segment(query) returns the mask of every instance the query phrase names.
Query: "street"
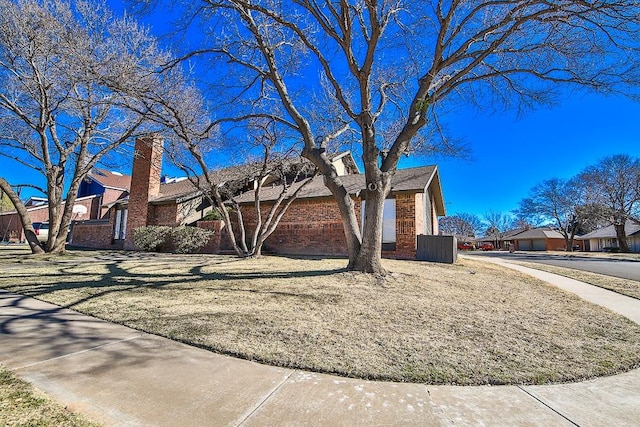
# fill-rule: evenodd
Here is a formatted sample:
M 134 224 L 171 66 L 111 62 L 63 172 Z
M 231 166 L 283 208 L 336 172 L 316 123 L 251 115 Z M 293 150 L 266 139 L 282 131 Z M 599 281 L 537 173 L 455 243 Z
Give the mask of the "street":
M 610 276 L 638 281 L 640 281 L 640 262 L 632 260 L 588 257 L 575 254 L 570 256 L 564 255 L 551 254 L 543 252 L 518 252 L 514 253 L 493 251 L 487 252 L 469 252 L 465 251 L 458 253 L 467 255 L 493 257 L 501 258 L 507 260 L 539 263 L 597 273 Z

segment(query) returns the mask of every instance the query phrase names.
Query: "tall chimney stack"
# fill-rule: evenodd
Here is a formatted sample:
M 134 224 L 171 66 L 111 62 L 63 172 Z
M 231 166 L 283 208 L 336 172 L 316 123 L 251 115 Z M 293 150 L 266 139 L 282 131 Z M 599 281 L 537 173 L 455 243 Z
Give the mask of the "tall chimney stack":
M 124 249 L 129 250 L 138 249 L 133 242 L 133 232 L 136 228 L 143 227 L 149 224 L 149 202 L 159 194 L 161 178 L 163 144 L 163 140 L 158 134 L 151 134 L 136 139 L 131 182 L 129 197 L 127 221 Z

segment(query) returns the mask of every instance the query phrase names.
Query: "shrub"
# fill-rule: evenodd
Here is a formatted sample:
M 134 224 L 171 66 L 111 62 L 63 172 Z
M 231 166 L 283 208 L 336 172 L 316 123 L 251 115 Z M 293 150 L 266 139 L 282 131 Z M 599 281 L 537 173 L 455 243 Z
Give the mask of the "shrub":
M 179 253 L 192 253 L 196 252 L 207 244 L 210 238 L 215 232 L 207 230 L 201 228 L 195 227 L 179 226 L 181 227 L 176 227 L 171 230 L 170 239 L 174 252 Z
M 133 240 L 134 244 L 143 250 L 148 251 L 160 251 L 166 243 L 171 232 L 171 227 L 165 226 L 148 226 L 144 227 L 141 227 L 134 230 Z
M 222 216 L 218 210 L 219 209 L 212 209 L 202 220 L 206 221 L 217 220 L 222 220 Z
M 178 226 L 180 227 L 158 226 L 147 226 L 135 229 L 133 240 L 136 246 L 146 251 L 172 251 L 176 253 L 193 253 L 205 246 L 214 232 L 196 227 Z

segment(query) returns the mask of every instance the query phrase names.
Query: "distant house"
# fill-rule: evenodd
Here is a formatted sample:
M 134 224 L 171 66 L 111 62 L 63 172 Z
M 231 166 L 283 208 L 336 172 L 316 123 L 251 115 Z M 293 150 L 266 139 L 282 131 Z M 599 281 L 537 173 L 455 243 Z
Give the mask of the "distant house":
M 494 236 L 488 236 L 478 239 L 479 244 L 484 242 L 496 245 L 496 249 L 508 249 L 512 247 L 516 250 L 521 251 L 539 251 L 566 250 L 566 243 L 563 235 L 556 229 L 549 227 L 538 227 L 534 228 L 520 228 L 507 231 L 503 233 L 498 237 Z M 576 245 L 580 246 L 582 243 L 575 240 Z
M 495 249 L 509 249 L 513 242 L 512 237 L 518 234 L 528 230 L 529 229 L 523 228 L 516 229 L 510 230 L 500 233 L 490 234 L 486 236 L 476 239 L 478 247 L 480 247 L 484 244 L 492 244 Z
M 200 221 L 211 209 L 199 189 L 189 180 L 162 184 L 161 179 L 162 139 L 148 137 L 137 140 L 129 196 L 112 202 L 107 218 L 76 223 L 73 229 L 73 245 L 86 247 L 135 249 L 132 238 L 134 228 L 152 225 L 176 225 L 197 223 L 202 227 L 214 230 L 216 234 L 206 251 L 217 252 L 226 249 L 224 224 L 219 221 Z M 385 257 L 416 258 L 416 235 L 421 234 L 438 234 L 437 217 L 445 214 L 438 170 L 436 166 L 398 170 L 392 182 L 392 190 L 386 203 L 383 236 Z M 295 254 L 346 255 L 347 251 L 342 222 L 336 202 L 324 185 L 323 176 L 318 176 L 306 187 L 292 204 L 275 231 L 265 243 L 265 249 L 280 253 Z M 246 224 L 250 230 L 256 224 L 253 203 L 253 178 L 243 166 L 216 170 L 215 183 L 237 181 L 245 192 L 237 194 Z M 365 182 L 350 154 L 342 153 L 332 160 L 356 206 L 356 213 L 361 216 Z M 279 182 L 266 180 L 261 197 L 265 210 L 279 194 Z
M 600 251 L 611 250 L 611 248 L 618 248 L 619 246 L 614 225 L 610 225 L 587 234 L 583 235 L 579 239 L 584 242 L 585 250 L 595 252 Z M 629 247 L 632 252 L 640 252 L 640 224 L 630 220 L 625 223 L 625 230 Z
M 538 227 L 525 230 L 510 236 L 510 240 L 515 246 L 515 250 L 524 251 L 543 251 L 566 250 L 566 243 L 563 235 L 558 231 L 550 227 Z

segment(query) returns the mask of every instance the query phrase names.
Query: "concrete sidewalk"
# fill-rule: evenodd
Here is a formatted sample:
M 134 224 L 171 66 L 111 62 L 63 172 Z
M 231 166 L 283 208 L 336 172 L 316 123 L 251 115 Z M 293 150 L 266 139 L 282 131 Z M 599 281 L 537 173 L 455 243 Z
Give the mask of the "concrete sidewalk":
M 640 370 L 581 383 L 546 386 L 494 386 L 466 387 L 374 382 L 267 366 L 216 354 L 83 315 L 23 296 L 0 291 L 0 363 L 49 394 L 72 410 L 80 412 L 105 425 L 122 426 L 291 426 L 306 425 L 329 426 L 387 425 L 418 426 L 458 425 L 533 426 L 640 426 Z M 632 299 L 630 310 L 640 314 L 640 302 Z M 562 285 L 563 277 L 544 276 L 553 283 Z

